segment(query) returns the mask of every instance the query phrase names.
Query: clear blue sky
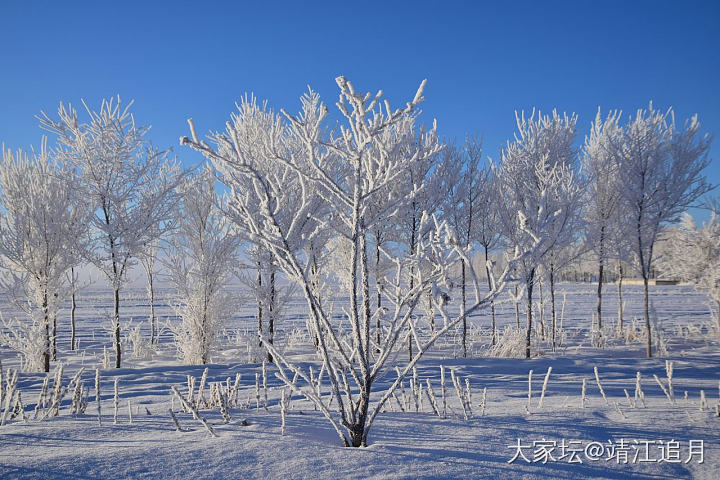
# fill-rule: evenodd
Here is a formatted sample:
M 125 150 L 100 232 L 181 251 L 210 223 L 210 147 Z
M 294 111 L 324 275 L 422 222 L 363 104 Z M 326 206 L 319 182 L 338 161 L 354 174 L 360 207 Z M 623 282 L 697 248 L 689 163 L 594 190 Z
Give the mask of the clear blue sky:
M 151 139 L 161 147 L 172 146 L 185 163 L 198 160 L 194 153 L 177 146 L 177 138 L 187 134 L 186 117 L 194 117 L 199 132 L 221 128 L 243 92 L 254 92 L 276 108 L 298 109 L 298 97 L 309 83 L 331 105 L 336 99 L 335 77 L 343 73 L 361 90 L 383 89 L 394 106 L 411 99 L 421 79 L 428 77 L 424 119 L 437 118 L 441 135 L 462 138 L 466 132 L 485 135 L 485 153 L 496 158 L 500 147 L 514 132 L 514 110 L 536 108 L 578 112 L 581 138 L 585 135 L 597 109 L 618 108 L 629 114 L 653 100 L 657 107 L 674 106 L 678 120 L 698 112 L 704 131 L 720 136 L 720 1 L 713 1 L 426 2 L 270 2 L 134 2 L 54 2 L 1 0 L 0 11 L 0 140 L 13 149 L 39 143 L 41 132 L 34 116 L 42 110 L 54 113 L 60 100 L 79 104 L 80 97 L 97 106 L 101 98 L 119 93 L 124 99 L 136 99 L 134 111 L 139 124 L 152 124 Z M 713 143 L 708 176 L 713 183 L 720 184 L 720 137 Z

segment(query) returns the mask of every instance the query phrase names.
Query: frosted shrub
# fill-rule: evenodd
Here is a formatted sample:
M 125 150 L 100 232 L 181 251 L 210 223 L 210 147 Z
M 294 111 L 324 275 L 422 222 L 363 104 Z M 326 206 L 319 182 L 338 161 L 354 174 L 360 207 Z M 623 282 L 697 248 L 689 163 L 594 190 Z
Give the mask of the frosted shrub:
M 623 335 L 626 344 L 637 342 L 642 340 L 644 337 L 638 318 L 633 318 L 629 325 L 624 326 Z
M 608 341 L 617 336 L 617 327 L 607 322 L 598 330 L 596 316 L 593 315 L 592 325 L 590 333 L 590 339 L 591 345 L 597 346 L 599 348 L 606 348 L 608 345 Z
M 659 321 L 653 321 L 653 326 L 652 331 L 654 335 L 652 339 L 653 344 L 655 347 L 655 351 L 657 355 L 663 357 L 668 355 L 668 340 L 665 336 L 664 332 Z
M 488 356 L 492 357 L 507 358 L 523 358 L 526 344 L 526 335 L 524 330 L 506 326 L 500 335 L 495 345 L 491 346 L 488 352 Z
M 245 346 L 246 356 L 246 363 L 260 363 L 266 356 L 266 352 L 264 348 L 259 343 L 255 334 L 246 334 L 246 335 L 238 337 L 238 342 L 242 342 Z
M 22 365 L 22 369 L 27 372 L 39 372 L 44 370 L 44 355 L 46 351 L 46 341 L 45 330 L 42 323 L 34 320 L 30 324 L 16 320 L 12 321 L 6 321 L 2 320 L 2 328 L 0 328 L 0 344 L 4 344 L 21 355 Z
M 153 351 L 151 343 L 152 337 L 149 339 L 143 337 L 140 324 L 130 328 L 127 336 L 127 340 L 132 346 L 133 358 L 138 359 L 147 359 L 151 358 Z
M 309 336 L 306 332 L 301 329 L 295 328 L 288 336 L 286 349 L 292 349 L 297 347 L 301 347 L 304 345 L 308 345 L 310 341 Z
M 174 334 L 176 347 L 180 356 L 186 364 L 204 364 L 209 362 L 211 353 L 216 343 L 218 331 L 225 317 L 224 313 L 228 311 L 227 307 L 221 304 L 219 297 L 208 305 L 203 305 L 202 295 L 197 292 L 188 299 L 188 303 L 183 305 L 176 305 L 175 309 L 181 319 L 181 324 L 169 326 Z

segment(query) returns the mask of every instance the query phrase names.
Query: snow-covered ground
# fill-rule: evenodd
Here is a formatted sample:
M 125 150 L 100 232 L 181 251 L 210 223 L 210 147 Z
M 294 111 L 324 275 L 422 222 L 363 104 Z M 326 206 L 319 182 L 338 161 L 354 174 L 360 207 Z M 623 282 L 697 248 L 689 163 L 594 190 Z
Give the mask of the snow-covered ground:
M 0 427 L 0 478 L 367 478 L 716 478 L 720 477 L 720 419 L 714 415 L 720 392 L 720 343 L 708 330 L 713 322 L 704 296 L 685 286 L 651 286 L 652 304 L 668 355 L 644 359 L 643 338 L 618 339 L 612 334 L 618 311 L 612 284 L 605 291 L 605 348 L 592 347 L 589 329 L 595 307 L 594 284 L 559 284 L 558 311 L 564 330 L 563 343 L 555 354 L 539 336 L 533 346 L 538 355 L 532 359 L 488 358 L 488 312 L 471 317 L 472 359 L 460 359 L 457 337 L 448 336 L 418 366 L 418 375 L 423 384 L 429 379 L 440 404 L 440 364 L 447 371 L 447 415 L 436 417 L 426 396 L 418 413 L 406 384 L 407 404 L 401 412 L 397 401 L 390 402 L 371 429 L 368 448 L 343 448 L 331 426 L 308 402 L 295 396 L 290 402 L 286 435 L 281 437 L 280 384 L 268 365 L 268 408 L 256 408 L 255 377 L 262 371 L 256 346 L 254 306 L 248 301 L 228 325 L 214 363 L 208 367 L 208 384 L 241 375 L 238 403 L 229 410 L 233 420 L 225 424 L 218 408 L 200 411 L 218 435 L 215 439 L 175 401 L 173 405 L 184 432 L 176 432 L 170 414 L 172 385 L 185 394 L 188 374 L 197 378 L 198 383 L 205 367 L 180 365 L 169 330 L 164 328 L 159 346 L 150 358 L 132 358 L 132 343 L 125 344 L 124 369 L 103 368 L 103 346 L 112 355 L 107 316 L 112 293 L 101 289 L 85 290 L 78 300 L 79 351 L 69 352 L 68 312 L 63 310 L 59 324 L 59 358 L 65 365 L 65 381 L 83 366 L 84 386 L 92 388 L 86 413 L 74 416 L 69 413 L 70 392 L 57 417 L 33 421 L 34 406 L 45 374 L 21 373 L 18 384 L 30 420 L 15 418 Z M 309 363 L 314 361 L 311 342 L 304 333 L 303 301 L 296 297 L 289 302 L 279 326 L 278 340 L 285 352 Z M 132 324 L 145 327 L 148 306 L 142 289 L 126 291 L 121 308 L 124 331 Z M 473 416 L 466 420 L 449 376 L 450 369 L 463 380 L 470 378 Z M 626 323 L 641 315 L 641 286 L 625 287 Z M 102 425 L 98 425 L 93 385 L 96 366 L 101 368 Z M 499 328 L 516 324 L 513 303 L 498 304 Z M 161 323 L 177 321 L 167 304 L 170 292 L 163 289 L 158 300 Z M 653 375 L 667 388 L 666 360 L 672 360 L 675 403 L 670 402 Z M 119 378 L 120 406 L 117 426 L 113 424 L 113 379 Z M 637 372 L 641 374 L 644 400 L 631 407 L 624 390 L 634 399 Z M 17 356 L 0 346 L 3 369 L 19 367 Z M 539 406 L 543 381 L 548 367 L 552 367 L 543 404 Z M 597 367 L 607 401 L 602 398 L 593 369 Z M 582 408 L 582 379 L 587 379 L 587 401 Z M 531 399 L 528 403 L 528 371 L 533 370 Z M 479 404 L 487 387 L 485 412 Z M 701 390 L 708 408 L 700 409 Z M 128 400 L 133 411 L 131 424 L 128 415 Z M 394 379 L 389 376 L 380 380 L 383 385 Z

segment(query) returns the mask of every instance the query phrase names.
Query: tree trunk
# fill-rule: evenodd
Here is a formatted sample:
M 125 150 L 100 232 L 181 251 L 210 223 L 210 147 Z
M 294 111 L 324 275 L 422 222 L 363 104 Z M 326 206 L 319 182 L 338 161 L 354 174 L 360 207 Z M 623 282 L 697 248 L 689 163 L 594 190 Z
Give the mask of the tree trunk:
M 491 345 L 495 345 L 497 342 L 496 321 L 495 316 L 494 298 L 490 300 L 491 318 L 491 332 L 492 336 Z M 491 274 L 488 262 L 488 246 L 484 245 L 486 275 L 488 284 L 489 291 L 493 290 L 492 289 Z M 519 318 L 518 320 L 518 329 L 519 327 Z M 517 290 L 515 293 L 517 294 Z
M 262 289 L 262 274 L 261 265 L 259 261 L 257 263 L 257 273 L 256 280 L 258 292 L 257 303 L 258 330 L 258 338 L 260 339 L 263 334 L 263 324 Z M 258 339 L 259 343 L 258 346 L 262 348 L 262 341 Z
M 600 229 L 599 247 L 598 252 L 598 278 L 597 301 L 597 309 L 598 343 L 598 347 L 600 347 L 602 342 L 602 293 L 603 281 L 604 259 L 605 224 Z
M 120 298 L 119 295 L 119 288 L 114 286 L 114 345 L 116 357 L 115 368 L 121 368 L 121 355 L 120 332 L 119 309 Z
M 644 315 L 647 337 L 647 357 L 650 358 L 652 357 L 652 351 L 651 330 L 649 314 L 649 282 L 647 273 L 643 271 L 644 297 Z
M 156 323 L 154 301 L 154 284 L 153 273 L 149 271 L 148 276 L 149 283 L 150 305 L 150 338 L 151 344 L 157 343 L 156 334 Z
M 43 293 L 43 310 L 44 314 L 45 334 L 45 350 L 43 354 L 44 364 L 44 371 L 49 373 L 50 369 L 50 329 L 49 322 L 48 303 L 47 292 L 46 289 Z
M 533 268 L 530 273 L 527 280 L 526 284 L 527 292 L 527 303 L 526 326 L 526 358 L 530 358 L 531 352 L 531 342 L 532 320 L 532 297 L 533 283 L 535 271 Z
M 543 285 L 542 276 L 538 283 L 539 291 L 539 321 L 538 323 L 540 327 L 540 334 L 544 340 L 546 338 L 544 320 L 544 304 L 543 289 Z
M 121 368 L 121 346 L 120 341 L 119 300 L 119 287 L 123 272 L 123 269 L 118 269 L 118 261 L 116 256 L 115 243 L 115 239 L 112 235 L 108 233 L 108 237 L 111 255 L 113 277 L 114 301 L 114 346 L 116 357 L 116 368 Z M 105 215 L 105 225 L 110 226 L 109 214 L 104 201 L 103 200 L 103 211 Z
M 518 293 L 518 287 L 516 283 L 514 287 L 515 300 L 514 301 L 516 322 L 516 327 L 519 331 L 520 327 L 520 320 L 519 307 L 519 303 L 517 299 Z
M 717 314 L 716 321 L 717 321 L 718 333 L 719 337 L 720 335 L 720 299 L 718 299 L 719 300 L 716 300 Z
M 76 332 L 75 317 L 76 307 L 75 288 L 75 284 L 74 267 L 71 267 L 70 271 L 71 289 L 71 301 L 70 324 L 71 329 L 70 350 L 73 351 L 76 349 Z
M 52 359 L 53 361 L 57 361 L 57 314 L 53 314 L 52 323 L 53 324 L 52 329 Z
M 366 234 L 365 233 L 361 233 L 359 239 L 360 243 L 361 267 L 362 299 L 363 305 L 363 325 L 362 337 L 364 341 L 365 357 L 369 362 L 370 354 L 370 345 L 371 341 L 370 328 L 371 319 L 370 306 L 369 277 Z
M 416 219 L 414 213 L 413 213 L 412 222 L 411 230 L 410 253 L 411 255 L 414 254 L 415 248 L 416 238 Z M 408 357 L 409 361 L 412 361 L 413 356 L 412 335 L 411 333 L 408 337 L 408 351 L 409 355 Z M 412 290 L 414 286 L 414 265 L 411 265 L 410 276 L 410 290 Z M 413 212 L 415 211 L 416 205 L 414 199 L 412 203 Z M 409 320 L 412 321 L 412 318 Z
M 431 333 L 435 331 L 435 317 L 434 306 L 432 296 L 432 290 L 431 288 L 427 290 L 427 294 L 426 296 L 428 304 L 428 308 L 427 308 L 429 319 Z
M 75 323 L 76 301 L 75 292 L 73 287 L 73 291 L 71 297 L 71 310 L 70 314 L 71 326 L 71 350 L 75 351 L 76 347 L 76 327 Z
M 463 258 L 461 261 L 461 311 L 460 313 L 462 317 L 462 342 L 463 358 L 467 358 L 467 345 L 466 341 L 467 331 L 467 321 L 465 313 L 466 311 L 466 268 L 465 261 Z
M 556 316 L 555 301 L 554 278 L 554 265 L 551 264 L 550 267 L 549 278 L 550 284 L 551 306 L 551 316 L 552 338 L 552 351 L 555 352 L 556 350 Z
M 602 296 L 603 276 L 603 272 L 604 266 L 601 258 L 599 262 L 598 287 L 597 290 L 597 317 L 598 339 L 598 347 L 601 347 L 602 341 Z
M 367 446 L 367 441 L 368 429 L 366 429 L 367 417 L 370 399 L 370 394 L 372 382 L 366 377 L 360 389 L 359 407 L 356 416 L 355 421 L 349 430 L 350 438 L 350 445 L 353 447 L 363 447 Z
M 316 297 L 319 305 L 322 305 L 322 300 L 320 292 L 319 271 L 317 263 L 317 258 L 314 252 L 314 249 L 311 242 L 311 250 L 313 251 L 311 267 L 311 286 L 313 293 Z M 320 333 L 315 330 L 311 323 L 307 323 L 308 331 L 312 335 L 314 346 L 317 350 L 319 347 L 319 337 Z
M 375 252 L 376 256 L 375 269 L 376 291 L 377 296 L 376 341 L 378 347 L 376 351 L 380 354 L 381 334 L 381 318 L 380 311 L 382 304 L 382 284 L 380 280 L 380 249 L 381 235 L 377 230 L 375 233 Z
M 269 315 L 268 324 L 268 343 L 272 345 L 274 343 L 275 311 L 276 313 L 275 303 L 276 297 L 275 270 L 276 269 L 272 268 L 270 274 L 270 287 L 268 311 Z M 268 352 L 267 359 L 268 363 L 273 363 L 273 358 L 270 352 Z
M 203 307 L 203 312 L 201 324 L 201 336 L 202 334 L 201 343 L 202 346 L 201 351 L 201 364 L 204 365 L 208 363 L 209 358 L 209 354 L 207 322 L 207 296 L 205 296 L 205 301 Z
M 650 242 L 647 258 L 645 256 L 642 240 L 643 240 L 642 233 L 643 233 L 642 222 L 644 209 L 641 203 L 637 218 L 637 253 L 643 279 L 644 291 L 644 316 L 647 338 L 647 357 L 651 359 L 652 355 L 651 331 L 649 315 L 649 276 L 652 263 L 652 242 Z
M 624 329 L 623 322 L 623 301 L 622 292 L 623 272 L 622 263 L 618 261 L 618 280 L 617 284 L 618 290 L 618 329 L 620 334 L 622 334 Z

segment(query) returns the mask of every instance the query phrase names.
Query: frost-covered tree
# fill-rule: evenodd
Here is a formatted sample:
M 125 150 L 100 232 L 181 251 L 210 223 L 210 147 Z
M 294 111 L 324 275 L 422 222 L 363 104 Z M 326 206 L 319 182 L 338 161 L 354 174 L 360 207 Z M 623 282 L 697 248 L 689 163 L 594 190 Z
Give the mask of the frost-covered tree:
M 424 214 L 432 214 L 439 213 L 448 191 L 448 185 L 454 171 L 460 170 L 460 165 L 453 165 L 453 157 L 438 155 L 429 155 L 408 165 L 396 184 L 395 197 L 409 199 L 405 202 L 393 202 L 401 206 L 395 216 L 397 223 L 392 238 L 406 249 L 412 255 L 415 251 L 421 237 L 425 233 L 419 228 Z M 421 131 L 417 136 L 414 127 L 406 137 L 396 143 L 396 148 L 402 156 L 412 157 L 412 153 L 425 133 Z M 411 289 L 415 282 L 415 272 L 412 265 L 409 274 L 409 282 Z M 408 358 L 413 359 L 413 343 L 409 337 L 408 344 Z M 427 308 L 431 326 L 434 322 L 434 313 L 431 305 Z M 406 124 L 415 118 L 415 114 L 404 119 Z M 428 300 L 432 294 L 428 290 Z M 466 321 L 462 325 L 466 331 Z
M 86 258 L 105 274 L 113 290 L 114 301 L 112 326 L 116 369 L 121 367 L 120 318 L 120 291 L 129 269 L 148 244 L 167 229 L 172 218 L 172 208 L 176 201 L 175 188 L 180 178 L 177 165 L 167 158 L 167 153 L 154 148 L 145 137 L 149 127 L 137 126 L 130 110 L 132 101 L 124 107 L 119 99 L 103 100 L 99 111 L 93 111 L 84 103 L 89 119 L 82 124 L 76 110 L 70 105 L 59 104 L 57 121 L 43 112 L 40 117 L 42 127 L 58 135 L 58 156 L 81 176 L 83 193 L 89 201 L 92 214 L 90 222 L 92 246 L 86 251 Z
M 679 226 L 671 232 L 667 244 L 667 250 L 664 256 L 659 258 L 659 266 L 664 275 L 670 278 L 677 279 L 691 283 L 699 290 L 708 293 L 716 311 L 717 331 L 720 336 L 720 221 L 719 212 L 714 211 L 707 222 L 699 228 L 689 213 L 683 213 Z
M 238 238 L 232 230 L 227 219 L 221 212 L 217 204 L 218 199 L 215 193 L 215 176 L 210 168 L 206 167 L 201 173 L 187 178 L 180 188 L 181 198 L 176 230 L 169 246 L 167 264 L 170 279 L 177 291 L 179 302 L 176 309 L 181 319 L 181 324 L 174 328 L 178 349 L 186 364 L 205 364 L 209 362 L 218 333 L 234 310 L 234 302 L 226 288 L 232 269 L 237 261 Z
M 223 210 L 234 224 L 241 239 L 255 248 L 258 272 L 255 291 L 258 302 L 258 318 L 265 325 L 258 331 L 267 333 L 264 338 L 266 343 L 272 345 L 279 304 L 279 293 L 271 277 L 284 270 L 280 265 L 275 249 L 258 240 L 258 233 L 272 224 L 257 224 L 259 215 L 271 211 L 277 234 L 285 238 L 283 246 L 296 255 L 301 255 L 308 260 L 308 273 L 312 271 L 313 260 L 322 254 L 329 226 L 335 220 L 328 218 L 327 197 L 313 190 L 313 185 L 298 173 L 297 169 L 310 167 L 296 160 L 303 159 L 307 141 L 292 131 L 282 122 L 281 117 L 270 109 L 266 103 L 259 103 L 254 96 L 245 96 L 228 124 L 226 133 L 213 136 L 218 143 L 217 153 L 211 153 L 207 144 L 197 144 L 217 168 L 219 179 L 231 189 Z M 336 157 L 326 156 L 322 161 L 323 173 L 337 183 L 346 172 L 340 170 Z M 309 91 L 302 99 L 309 112 L 319 106 L 319 95 Z M 308 122 L 318 121 L 318 118 L 306 118 Z
M 614 259 L 616 267 L 616 278 L 618 309 L 617 319 L 618 317 L 617 332 L 620 335 L 624 330 L 624 311 L 623 288 L 623 281 L 627 272 L 626 265 L 632 262 L 633 255 L 632 228 L 631 224 L 633 220 L 628 212 L 628 206 L 621 195 L 616 213 L 611 220 L 607 244 L 608 255 Z
M 150 344 L 155 344 L 157 340 L 156 336 L 157 332 L 156 323 L 157 321 L 155 313 L 155 279 L 156 277 L 155 266 L 159 250 L 159 237 L 157 235 L 145 248 L 143 252 L 139 255 L 139 259 L 147 278 L 147 292 L 149 304 Z
M 44 343 L 42 368 L 48 373 L 53 350 L 56 351 L 56 320 L 60 302 L 66 298 L 66 271 L 80 263 L 76 252 L 83 249 L 87 230 L 88 209 L 79 187 L 78 178 L 61 164 L 49 153 L 44 139 L 40 151 L 32 156 L 19 151 L 14 156 L 10 150 L 3 150 L 0 165 L 0 252 L 5 259 L 4 266 L 9 269 L 17 290 L 22 292 L 29 305 L 29 312 L 35 333 L 27 337 L 37 338 L 37 331 L 44 331 Z
M 240 270 L 239 277 L 242 282 L 248 287 L 257 304 L 257 329 L 258 339 L 261 338 L 265 330 L 264 325 L 264 315 L 266 300 L 266 290 L 263 284 L 263 265 L 267 265 L 270 260 L 269 255 L 259 248 L 252 246 L 245 252 L 250 261 L 250 266 Z M 255 275 L 245 275 L 241 270 L 254 270 Z M 262 342 L 258 340 L 258 346 L 262 348 Z
M 542 268 L 543 280 L 547 280 L 550 292 L 550 343 L 553 353 L 556 349 L 557 345 L 556 333 L 557 335 L 557 317 L 555 279 L 558 272 L 564 269 L 580 258 L 585 251 L 584 247 L 576 238 L 567 243 L 557 245 L 550 249 L 542 258 Z M 566 228 L 571 232 L 578 232 L 582 228 L 580 222 L 581 218 L 578 210 L 582 206 L 578 203 L 571 206 L 571 219 L 568 223 Z M 541 285 L 541 299 L 540 303 L 541 315 L 543 314 L 544 304 L 542 300 L 542 283 Z
M 387 312 L 374 312 L 385 316 L 380 344 L 373 345 L 375 336 L 370 334 L 374 319 L 371 309 L 367 239 L 375 223 L 385 219 L 369 215 L 369 206 L 377 201 L 391 212 L 414 198 L 420 183 L 405 195 L 387 199 L 389 185 L 399 182 L 411 166 L 439 152 L 434 130 L 424 131 L 402 157 L 391 154 L 398 146 L 382 133 L 407 119 L 422 99 L 423 84 L 406 108 L 394 110 L 376 94 L 361 94 L 343 77 L 338 78 L 340 94 L 337 106 L 346 121 L 336 133 L 327 133 L 322 124 L 329 111 L 313 92 L 302 97 L 302 112 L 298 115 L 271 116 L 264 125 L 248 112 L 244 103 L 223 132 L 211 136 L 214 146 L 198 139 L 191 122 L 192 138 L 182 137 L 181 142 L 203 152 L 220 171 L 222 180 L 231 188 L 230 203 L 234 221 L 249 241 L 271 253 L 276 263 L 290 281 L 297 283 L 304 297 L 318 337 L 318 349 L 322 364 L 319 376 L 287 357 L 263 339 L 263 343 L 277 361 L 279 377 L 290 387 L 313 402 L 333 426 L 346 446 L 366 445 L 368 433 L 376 417 L 397 386 L 432 344 L 461 321 L 461 316 L 448 316 L 443 293 L 450 270 L 465 253 L 452 231 L 426 214 L 420 218 L 417 248 L 409 255 L 383 252 L 396 266 L 394 279 L 386 279 L 387 286 L 383 291 Z M 345 264 L 347 282 L 340 283 L 349 302 L 342 324 L 351 326 L 350 337 L 346 337 L 315 295 L 312 285 L 310 245 L 328 228 L 334 229 L 349 251 Z M 410 319 L 422 294 L 430 288 L 434 304 L 445 323 L 426 339 L 421 338 Z M 388 389 L 373 396 L 379 379 L 387 374 L 409 336 L 417 348 L 412 360 L 399 366 L 399 376 Z M 489 301 L 475 288 L 476 298 L 465 313 L 471 313 Z M 329 395 L 321 395 L 316 387 L 323 374 L 330 383 Z M 406 280 L 409 271 L 414 271 L 412 288 Z M 505 277 L 501 277 L 496 285 L 501 288 Z M 477 277 L 470 264 L 470 277 Z M 291 203 L 293 208 L 280 208 Z
M 490 257 L 490 252 L 501 245 L 501 239 L 502 227 L 500 221 L 496 181 L 493 168 L 490 164 L 479 168 L 477 186 L 480 191 L 477 197 L 477 206 L 473 216 L 474 220 L 472 227 L 473 231 L 471 235 L 483 250 L 486 279 L 488 286 L 488 290 L 493 290 L 492 280 L 493 263 Z M 494 299 L 490 299 L 491 328 L 492 336 L 491 344 L 495 345 L 497 341 L 497 334 Z M 466 146 L 469 157 L 480 156 L 482 151 L 480 142 L 471 142 Z
M 575 233 L 570 227 L 578 210 L 581 192 L 578 184 L 575 163 L 576 153 L 573 146 L 575 135 L 576 116 L 559 115 L 555 110 L 551 116 L 532 113 L 529 118 L 516 113 L 517 131 L 515 141 L 509 142 L 502 152 L 502 163 L 496 167 L 498 206 L 506 243 L 521 252 L 533 252 L 517 264 L 517 273 L 525 285 L 527 303 L 526 324 L 526 357 L 530 358 L 530 345 L 532 328 L 533 292 L 537 270 L 550 250 L 571 244 Z
M 374 306 L 376 312 L 382 312 L 383 302 L 383 291 L 385 287 L 385 276 L 392 273 L 392 265 L 381 252 L 386 249 L 392 249 L 398 241 L 407 245 L 411 251 L 417 231 L 417 222 L 413 221 L 412 210 L 417 216 L 420 211 L 418 204 L 422 202 L 416 201 L 414 210 L 412 201 L 409 205 L 404 205 L 399 199 L 414 188 L 411 179 L 417 175 L 417 170 L 426 168 L 429 162 L 423 162 L 423 165 L 416 167 L 405 176 L 402 181 L 385 185 L 382 193 L 375 195 L 376 201 L 369 204 L 367 208 L 368 216 L 374 219 L 370 237 L 374 253 L 373 272 L 375 279 L 376 300 Z M 399 156 L 408 155 L 417 139 L 415 116 L 408 116 L 391 127 L 381 131 L 382 141 L 370 147 L 376 149 L 381 145 L 394 145 L 393 151 L 388 155 Z M 376 317 L 375 333 L 377 345 L 381 343 L 382 325 L 382 315 L 378 313 Z M 380 151 L 370 152 L 370 155 L 381 155 Z M 414 281 L 411 274 L 410 282 Z M 340 257 L 335 261 L 342 261 Z
M 618 216 L 622 214 L 620 210 L 621 202 L 620 182 L 618 165 L 613 156 L 612 147 L 621 131 L 618 121 L 620 115 L 617 111 L 611 112 L 603 119 L 599 109 L 591 128 L 590 135 L 586 138 L 582 156 L 582 166 L 588 180 L 585 192 L 586 245 L 596 256 L 598 264 L 597 308 L 596 308 L 598 333 L 602 331 L 602 295 L 605 267 L 612 254 L 613 247 L 612 243 L 620 224 Z
M 445 217 L 457 233 L 461 245 L 467 250 L 470 257 L 473 245 L 480 244 L 484 249 L 486 276 L 490 283 L 489 249 L 494 247 L 499 236 L 499 230 L 497 222 L 497 214 L 494 203 L 496 197 L 491 168 L 482 165 L 482 145 L 479 139 L 468 137 L 462 149 L 452 146 L 443 151 L 443 163 L 451 178 L 446 178 L 447 194 L 442 207 Z M 467 266 L 463 260 L 461 264 L 460 286 L 461 290 L 461 314 L 465 311 L 467 304 Z M 467 357 L 467 317 L 463 315 L 462 328 L 462 343 L 463 357 Z M 496 340 L 494 302 L 490 302 L 492 345 Z M 492 290 L 492 285 L 488 284 L 488 288 Z
M 709 163 L 708 152 L 710 144 L 710 136 L 700 136 L 700 125 L 696 115 L 688 120 L 682 129 L 675 126 L 672 108 L 665 113 L 654 110 L 651 103 L 649 109 L 639 109 L 635 116 L 623 127 L 622 132 L 612 143 L 612 153 L 620 173 L 620 191 L 628 213 L 633 242 L 634 262 L 641 274 L 644 286 L 644 316 L 647 338 L 646 352 L 648 357 L 652 357 L 652 348 L 649 309 L 649 279 L 654 257 L 654 247 L 663 224 L 677 222 L 682 212 L 692 205 L 711 188 L 701 173 Z
M 71 350 L 75 350 L 77 346 L 76 336 L 76 310 L 77 306 L 76 295 L 81 286 L 79 283 L 79 276 L 75 269 L 75 266 L 71 266 L 70 271 L 65 273 L 70 293 L 71 304 L 70 319 L 71 332 L 70 347 Z
M 252 261 L 250 266 L 244 266 L 243 270 L 252 271 L 252 275 L 245 275 L 241 273 L 238 278 L 248 287 L 257 304 L 257 328 L 258 340 L 263 338 L 270 344 L 274 344 L 277 326 L 282 314 L 294 292 L 294 285 L 281 283 L 281 272 L 275 265 L 271 256 L 257 248 L 249 248 L 246 253 Z M 263 350 L 268 362 L 273 363 L 274 359 L 270 353 Z M 262 348 L 262 340 L 258 341 L 258 346 Z

